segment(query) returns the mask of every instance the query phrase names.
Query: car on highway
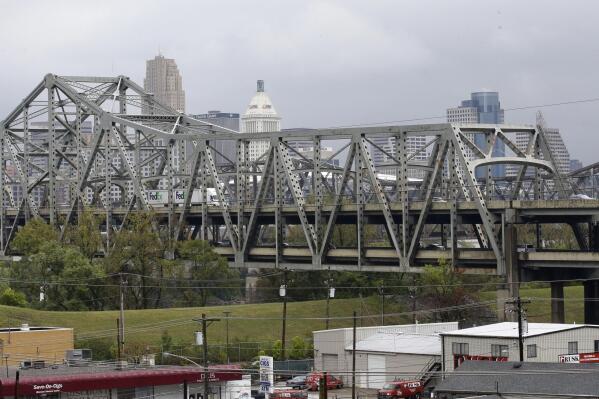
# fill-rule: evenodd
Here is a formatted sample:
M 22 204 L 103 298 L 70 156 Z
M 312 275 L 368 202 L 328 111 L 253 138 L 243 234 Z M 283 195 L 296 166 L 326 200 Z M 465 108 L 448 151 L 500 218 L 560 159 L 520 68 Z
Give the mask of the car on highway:
M 319 384 L 320 380 L 323 376 L 323 372 L 312 372 L 306 377 L 306 381 L 307 389 L 315 391 L 319 389 Z M 327 385 L 327 389 L 338 389 L 343 388 L 343 382 L 338 378 L 328 374 L 326 380 Z
M 584 194 L 583 194 L 572 194 L 569 198 L 573 200 L 590 200 L 595 199 L 589 196 Z
M 307 388 L 307 384 L 306 382 L 307 376 L 303 375 L 300 375 L 286 381 L 286 386 L 289 387 L 296 389 L 305 389 Z

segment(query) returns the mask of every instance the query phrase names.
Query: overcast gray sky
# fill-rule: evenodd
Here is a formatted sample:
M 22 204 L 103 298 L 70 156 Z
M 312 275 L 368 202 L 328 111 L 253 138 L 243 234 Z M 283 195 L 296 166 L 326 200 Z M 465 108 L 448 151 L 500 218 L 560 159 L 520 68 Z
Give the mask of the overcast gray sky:
M 146 61 L 161 51 L 166 57 L 175 58 L 182 74 L 189 114 L 216 109 L 229 112 L 243 112 L 254 91 L 257 78 L 266 80 L 266 89 L 283 119 L 283 127 L 326 127 L 445 115 L 445 108 L 456 105 L 472 91 L 484 89 L 498 90 L 503 108 L 552 103 L 599 97 L 599 2 L 589 1 L 283 1 L 66 1 L 2 1 L 0 12 L 0 120 L 10 111 L 47 72 L 66 75 L 127 75 L 142 84 Z M 599 161 L 599 102 L 542 109 L 549 126 L 560 128 L 573 158 L 581 158 L 585 163 Z M 534 123 L 535 110 L 505 112 L 506 123 Z

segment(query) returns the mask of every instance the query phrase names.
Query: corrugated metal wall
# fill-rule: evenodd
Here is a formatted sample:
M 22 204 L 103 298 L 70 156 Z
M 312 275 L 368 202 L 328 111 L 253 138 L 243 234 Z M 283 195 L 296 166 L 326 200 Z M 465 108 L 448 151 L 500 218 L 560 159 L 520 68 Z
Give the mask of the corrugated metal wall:
M 326 370 L 341 377 L 345 384 L 351 384 L 351 375 L 339 372 L 344 371 L 351 371 L 351 352 L 344 349 L 352 344 L 353 334 L 352 328 L 341 329 L 313 331 L 314 347 L 314 366 L 316 370 L 324 370 L 323 355 L 337 355 L 337 367 L 333 370 Z M 384 326 L 365 327 L 357 328 L 356 333 L 357 341 L 363 340 L 379 332 L 392 333 L 399 333 L 430 334 L 458 330 L 458 322 L 448 322 L 446 323 L 434 323 Z M 362 367 L 368 367 L 365 363 Z
M 576 329 L 546 334 L 538 336 L 524 338 L 524 361 L 545 362 L 558 362 L 558 356 L 564 354 L 568 354 L 568 342 L 576 341 L 578 344 L 578 353 L 594 352 L 594 341 L 599 339 L 599 327 L 585 326 Z M 509 361 L 519 361 L 519 350 L 517 338 L 466 337 L 460 336 L 446 336 L 444 339 L 445 371 L 452 371 L 454 368 L 454 357 L 452 351 L 452 343 L 456 342 L 469 344 L 469 355 L 491 356 L 491 345 L 496 344 L 507 345 L 509 349 Z M 533 358 L 528 358 L 527 345 L 536 344 L 537 357 Z

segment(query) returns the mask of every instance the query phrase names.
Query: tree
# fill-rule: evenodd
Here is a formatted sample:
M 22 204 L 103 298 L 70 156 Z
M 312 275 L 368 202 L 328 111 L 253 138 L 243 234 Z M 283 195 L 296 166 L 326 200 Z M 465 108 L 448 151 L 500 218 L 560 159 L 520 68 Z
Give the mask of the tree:
M 89 261 L 77 248 L 63 245 L 56 241 L 49 241 L 38 247 L 38 252 L 19 262 L 15 262 L 11 270 L 11 277 L 17 281 L 32 281 L 21 289 L 30 303 L 37 303 L 39 307 L 52 310 L 76 310 L 101 309 L 102 292 L 92 290 L 87 286 L 102 281 L 105 276 L 103 269 L 93 266 Z M 39 299 L 43 293 L 43 300 Z
M 471 318 L 480 313 L 480 308 L 473 311 L 461 306 L 472 304 L 478 301 L 478 288 L 474 286 L 464 286 L 466 280 L 462 272 L 455 269 L 443 259 L 440 259 L 438 266 L 426 265 L 419 279 L 419 284 L 423 287 L 419 295 L 421 302 L 427 304 L 427 308 L 433 309 L 450 308 L 446 310 L 433 312 L 433 321 L 457 321 Z
M 28 304 L 25 296 L 23 293 L 16 291 L 9 287 L 6 287 L 0 294 L 0 304 L 9 306 L 24 307 Z
M 128 273 L 127 278 L 128 292 L 132 294 L 133 304 L 136 308 L 148 308 L 153 298 L 159 296 L 157 290 L 151 286 L 159 274 L 164 251 L 164 247 L 158 235 L 153 228 L 153 216 L 149 213 L 137 213 L 130 216 L 127 226 L 116 235 L 115 246 L 106 259 L 107 269 L 114 273 Z
M 272 356 L 274 359 L 275 360 L 282 360 L 282 344 L 281 340 L 278 340 L 274 342 L 272 349 Z
M 189 262 L 190 287 L 186 292 L 186 297 L 189 302 L 205 307 L 210 296 L 216 296 L 222 299 L 229 299 L 234 295 L 239 293 L 240 282 L 238 271 L 230 268 L 225 258 L 216 253 L 212 248 L 207 241 L 197 240 L 188 240 L 180 243 L 178 248 L 181 258 Z M 222 287 L 216 291 L 217 287 Z
M 48 242 L 58 242 L 58 233 L 50 225 L 46 223 L 40 218 L 34 218 L 22 227 L 16 234 L 11 246 L 14 252 L 27 256 L 38 253 L 43 245 Z
M 102 239 L 99 227 L 101 223 L 100 217 L 96 216 L 90 211 L 84 211 L 79 215 L 78 224 L 68 227 L 65 236 L 65 242 L 70 243 L 79 248 L 80 251 L 91 261 L 102 247 Z
M 298 336 L 294 336 L 291 341 L 291 347 L 289 351 L 289 359 L 304 359 L 311 356 L 308 352 L 308 346 L 303 338 Z

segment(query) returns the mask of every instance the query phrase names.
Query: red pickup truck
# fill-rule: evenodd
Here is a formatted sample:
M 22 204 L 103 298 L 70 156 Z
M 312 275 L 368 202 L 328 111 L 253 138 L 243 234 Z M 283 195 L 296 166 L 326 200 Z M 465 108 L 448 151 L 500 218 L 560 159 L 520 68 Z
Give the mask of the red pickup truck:
M 308 375 L 306 379 L 306 383 L 307 389 L 315 391 L 319 389 L 319 381 L 323 376 L 323 372 L 313 372 Z M 333 376 L 327 374 L 327 379 L 326 381 L 327 385 L 327 389 L 333 389 L 337 388 L 339 389 L 343 387 L 343 383 L 340 379 Z
M 400 398 L 415 399 L 419 399 L 422 395 L 424 391 L 424 387 L 421 381 L 416 380 L 412 381 L 405 380 L 407 381 L 395 381 L 391 383 L 384 385 L 382 389 L 378 391 L 378 399 L 396 399 Z

